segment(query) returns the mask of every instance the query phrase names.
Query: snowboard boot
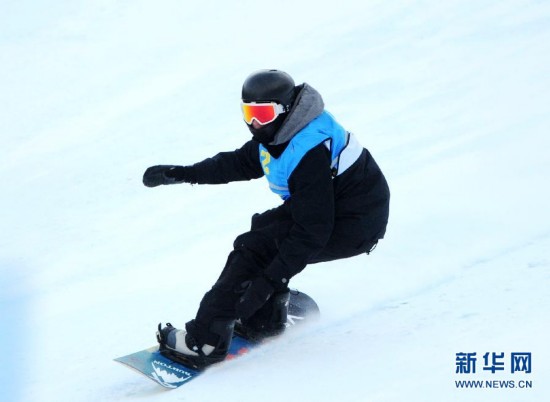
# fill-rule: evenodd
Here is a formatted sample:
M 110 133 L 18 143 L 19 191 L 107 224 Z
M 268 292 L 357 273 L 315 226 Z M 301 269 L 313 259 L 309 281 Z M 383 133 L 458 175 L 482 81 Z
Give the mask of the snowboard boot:
M 227 355 L 230 344 L 232 339 L 234 326 L 234 320 L 226 321 L 214 321 L 209 328 L 209 332 L 205 334 L 205 341 L 201 343 L 189 330 L 194 333 L 197 326 L 194 320 L 186 324 L 186 330 L 177 329 L 169 323 L 162 329 L 159 322 L 157 334 L 157 339 L 159 343 L 159 350 L 161 354 L 170 359 L 184 364 L 199 370 L 201 370 L 210 365 L 224 360 Z
M 288 313 L 290 295 L 290 291 L 287 289 L 274 295 L 249 319 L 236 321 L 235 331 L 240 335 L 252 341 L 259 342 L 266 338 L 281 334 L 286 328 Z

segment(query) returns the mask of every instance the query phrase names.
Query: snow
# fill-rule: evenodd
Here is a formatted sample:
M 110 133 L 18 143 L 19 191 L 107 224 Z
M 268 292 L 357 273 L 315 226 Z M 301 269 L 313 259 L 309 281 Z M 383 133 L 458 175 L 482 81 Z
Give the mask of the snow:
M 2 196 L 0 200 L 0 303 L 3 374 L 0 378 L 2 401 L 275 401 L 541 401 L 550 399 L 550 349 L 547 344 L 550 271 L 550 188 L 547 183 L 550 172 L 550 4 L 536 0 L 364 1 L 193 2 L 187 1 L 22 1 L 4 3 L 0 15 L 0 115 Z M 241 82 L 254 69 L 280 68 L 321 91 L 328 109 L 371 151 L 387 176 L 393 195 L 387 236 L 370 256 L 310 266 L 291 284 L 315 297 L 323 312 L 321 320 L 230 363 L 220 365 L 179 390 L 168 391 L 114 362 L 112 358 L 154 345 L 156 323 L 169 321 L 179 326 L 192 317 L 201 298 L 218 276 L 235 236 L 247 230 L 251 214 L 279 204 L 263 180 L 219 186 L 167 186 L 150 190 L 140 183 L 145 167 L 162 163 L 190 164 L 221 151 L 235 149 L 250 137 L 238 109 Z M 455 380 L 530 380 L 532 389 L 459 389 Z M 509 356 L 517 351 L 532 353 L 532 373 L 510 372 Z M 456 374 L 456 353 L 478 353 L 476 374 Z M 482 369 L 484 353 L 505 353 L 505 371 L 494 373 Z

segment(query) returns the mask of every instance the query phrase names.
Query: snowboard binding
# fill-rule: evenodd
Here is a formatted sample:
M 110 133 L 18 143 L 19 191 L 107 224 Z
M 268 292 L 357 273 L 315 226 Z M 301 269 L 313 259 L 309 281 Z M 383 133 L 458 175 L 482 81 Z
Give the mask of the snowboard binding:
M 196 370 L 201 371 L 213 364 L 223 361 L 227 354 L 227 348 L 223 349 L 213 350 L 208 354 L 204 352 L 204 348 L 191 334 L 184 332 L 186 346 L 191 354 L 182 353 L 175 348 L 176 345 L 173 338 L 169 339 L 170 332 L 179 331 L 171 323 L 167 323 L 163 329 L 161 323 L 159 323 L 156 337 L 159 344 L 159 352 L 164 356 L 176 362 L 183 364 Z M 232 336 L 232 329 L 229 335 L 229 340 Z

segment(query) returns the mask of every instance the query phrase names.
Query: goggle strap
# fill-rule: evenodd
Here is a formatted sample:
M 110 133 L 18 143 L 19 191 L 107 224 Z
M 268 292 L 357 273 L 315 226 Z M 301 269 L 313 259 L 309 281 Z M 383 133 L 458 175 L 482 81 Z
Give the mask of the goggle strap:
M 275 110 L 277 113 L 277 115 L 284 113 L 288 111 L 286 106 L 281 104 L 275 103 Z

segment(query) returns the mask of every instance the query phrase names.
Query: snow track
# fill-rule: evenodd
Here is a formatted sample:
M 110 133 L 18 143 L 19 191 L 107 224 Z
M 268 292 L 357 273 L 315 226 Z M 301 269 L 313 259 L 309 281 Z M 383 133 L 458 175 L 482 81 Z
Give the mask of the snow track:
M 2 401 L 122 401 L 310 401 L 549 401 L 550 351 L 547 340 L 550 270 L 550 188 L 547 183 L 550 175 L 550 5 L 539 1 L 365 1 L 315 2 L 282 0 L 275 9 L 263 2 L 223 3 L 125 1 L 9 2 L 0 14 L 0 174 L 3 179 L 0 201 L 0 304 L 3 374 L 0 378 Z M 321 91 L 328 110 L 372 152 L 388 179 L 393 196 L 387 236 L 372 255 L 309 267 L 291 283 L 314 297 L 323 312 L 321 320 L 228 364 L 223 364 L 181 389 L 168 392 L 112 362 L 111 358 L 153 345 L 156 325 L 161 321 L 181 325 L 194 315 L 198 302 L 219 274 L 235 237 L 247 229 L 251 215 L 279 204 L 263 180 L 220 186 L 174 186 L 150 189 L 141 186 L 142 172 L 150 165 L 163 163 L 190 164 L 221 151 L 236 149 L 250 137 L 238 110 L 241 82 L 252 70 L 270 67 L 283 69 Z M 531 389 L 459 389 L 457 380 L 532 380 Z M 532 373 L 511 373 L 508 358 L 514 352 L 531 352 L 533 361 Z M 456 353 L 477 353 L 477 373 L 456 374 Z M 493 373 L 484 369 L 484 353 L 505 353 L 505 371 Z

